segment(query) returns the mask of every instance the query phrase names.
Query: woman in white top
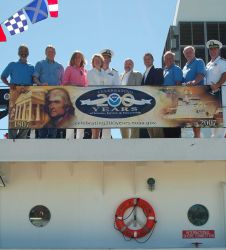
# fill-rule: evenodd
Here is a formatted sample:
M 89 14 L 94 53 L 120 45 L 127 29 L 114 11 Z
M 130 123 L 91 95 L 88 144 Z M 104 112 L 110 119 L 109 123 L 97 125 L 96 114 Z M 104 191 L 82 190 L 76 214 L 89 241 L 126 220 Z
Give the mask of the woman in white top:
M 108 85 L 108 79 L 107 75 L 103 69 L 103 61 L 104 59 L 102 55 L 100 54 L 94 54 L 92 58 L 92 63 L 93 69 L 89 70 L 87 76 L 88 80 L 88 84 L 91 85 Z
M 89 70 L 87 75 L 88 81 L 89 86 L 94 85 L 94 86 L 103 85 L 109 85 L 108 83 L 108 79 L 107 75 L 103 69 L 104 58 L 103 57 L 101 54 L 94 54 L 92 58 L 92 63 L 93 69 Z M 95 129 L 97 128 L 93 129 L 92 130 L 92 139 L 98 139 L 100 136 L 100 129 Z

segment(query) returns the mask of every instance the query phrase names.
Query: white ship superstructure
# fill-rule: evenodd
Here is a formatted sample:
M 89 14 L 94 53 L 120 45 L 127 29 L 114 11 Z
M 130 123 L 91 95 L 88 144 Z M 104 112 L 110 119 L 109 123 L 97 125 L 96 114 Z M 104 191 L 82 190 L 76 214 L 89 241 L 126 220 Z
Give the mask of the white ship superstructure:
M 90 140 L 79 140 L 73 141 L 52 139 L 53 140 L 2 140 L 0 145 L 1 157 L 1 175 L 7 186 L 0 189 L 0 236 L 1 248 L 145 248 L 192 248 L 194 242 L 200 242 L 204 248 L 225 247 L 226 191 L 226 141 L 222 139 L 147 139 L 94 141 Z M 114 217 L 117 208 L 122 201 L 134 197 L 139 197 L 148 201 L 155 210 L 157 221 L 156 227 L 149 241 L 143 244 L 138 243 L 133 240 L 126 242 L 119 231 L 114 230 Z M 48 208 L 51 214 L 51 219 L 47 225 L 41 228 L 33 226 L 29 220 L 30 210 L 37 205 L 42 205 Z M 188 209 L 197 203 L 207 207 L 210 217 L 204 226 L 194 226 L 188 219 Z M 206 239 L 182 239 L 182 230 L 214 230 L 216 238 Z M 148 178 L 155 178 L 155 188 L 151 191 L 147 183 Z
M 56 139 L 0 140 L 0 249 L 131 249 L 192 248 L 197 247 L 214 249 L 219 248 L 226 249 L 226 139 L 192 138 L 176 139 L 153 139 L 77 140 Z M 204 53 L 204 58 L 209 59 L 203 44 L 208 36 L 208 23 L 217 23 L 219 36 L 221 36 L 221 29 L 226 23 L 226 0 L 179 0 L 177 7 L 174 24 L 170 29 L 168 44 L 174 47 L 180 62 L 181 50 L 186 44 L 177 43 L 182 37 L 178 27 L 183 27 L 185 22 L 191 22 L 190 27 L 195 27 L 196 22 L 203 23 L 204 39 L 202 44 L 194 45 Z M 127 241 L 120 232 L 115 229 L 114 224 L 116 211 L 121 202 L 131 198 L 140 198 L 149 202 L 155 211 L 156 218 L 156 224 L 150 239 L 146 241 L 149 236 L 136 240 L 132 239 Z M 144 223 L 145 219 L 141 209 L 137 208 L 135 216 L 129 226 L 136 228 L 136 220 L 138 225 Z M 17 113 L 23 115 L 21 101 Z M 37 206 L 44 206 L 45 210 L 36 210 Z M 37 98 L 37 103 L 42 105 L 41 98 Z M 24 99 L 28 104 L 30 99 Z

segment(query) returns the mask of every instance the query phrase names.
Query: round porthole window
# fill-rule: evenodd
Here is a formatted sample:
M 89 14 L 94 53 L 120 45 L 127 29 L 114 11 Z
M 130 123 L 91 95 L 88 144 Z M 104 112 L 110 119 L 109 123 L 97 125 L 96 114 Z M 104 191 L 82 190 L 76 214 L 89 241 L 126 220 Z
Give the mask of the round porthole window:
M 40 205 L 38 205 L 34 207 L 30 210 L 29 217 L 29 219 L 32 224 L 37 227 L 43 227 L 47 225 L 50 220 L 51 216 L 49 209 L 47 207 Z
M 200 204 L 195 204 L 197 205 L 193 205 L 188 211 L 188 218 L 191 223 L 196 226 L 201 226 L 207 223 L 207 222 L 209 218 L 209 213 L 206 207 Z

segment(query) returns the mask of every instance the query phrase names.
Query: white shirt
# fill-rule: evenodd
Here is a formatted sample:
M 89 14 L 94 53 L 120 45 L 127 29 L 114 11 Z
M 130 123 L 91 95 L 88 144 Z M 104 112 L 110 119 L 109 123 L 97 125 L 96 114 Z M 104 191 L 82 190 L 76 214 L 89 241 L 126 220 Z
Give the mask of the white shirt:
M 146 69 L 145 73 L 144 74 L 144 81 L 145 81 L 150 70 L 153 66 L 154 65 L 151 66 L 147 68 Z
M 131 71 L 127 72 L 126 72 L 122 75 L 121 80 L 121 85 L 127 85 L 128 84 L 128 80 L 131 73 Z
M 120 84 L 120 80 L 118 72 L 116 70 L 108 68 L 109 69 L 105 70 L 106 75 L 107 73 L 108 79 L 108 84 L 106 85 L 118 85 Z
M 219 55 L 214 61 L 210 61 L 206 66 L 207 75 L 206 76 L 206 84 L 210 85 L 215 84 L 218 82 L 224 72 L 226 72 L 226 60 L 222 59 Z M 226 83 L 222 84 L 225 85 Z
M 95 68 L 92 69 L 87 72 L 88 84 L 89 85 L 109 85 L 109 82 L 108 77 L 105 71 L 102 68 L 100 71 Z

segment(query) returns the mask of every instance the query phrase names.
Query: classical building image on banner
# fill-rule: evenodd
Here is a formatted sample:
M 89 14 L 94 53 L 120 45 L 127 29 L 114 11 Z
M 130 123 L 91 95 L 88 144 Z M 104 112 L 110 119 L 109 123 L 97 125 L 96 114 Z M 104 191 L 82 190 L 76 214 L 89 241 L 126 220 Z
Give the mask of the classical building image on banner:
M 47 122 L 48 118 L 47 114 L 44 113 L 45 97 L 45 90 L 43 89 L 37 88 L 39 89 L 31 89 L 33 90 L 28 89 L 22 92 L 18 95 L 18 97 L 13 100 L 10 101 L 10 118 L 9 122 L 11 127 L 26 127 L 24 128 L 31 126 L 35 128 L 38 128 L 43 127 L 46 122 Z
M 68 90 L 62 87 L 45 87 L 31 87 L 23 88 L 17 87 L 16 90 L 11 90 L 10 111 L 10 117 L 9 124 L 11 128 L 33 128 L 33 129 L 46 127 L 47 128 L 66 128 L 71 126 L 75 119 L 75 110 L 71 101 L 70 95 Z

